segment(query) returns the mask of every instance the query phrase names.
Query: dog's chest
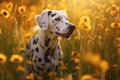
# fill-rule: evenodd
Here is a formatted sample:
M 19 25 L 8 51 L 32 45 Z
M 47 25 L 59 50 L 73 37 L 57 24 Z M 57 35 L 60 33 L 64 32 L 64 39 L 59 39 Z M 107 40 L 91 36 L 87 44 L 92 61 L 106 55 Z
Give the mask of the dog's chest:
M 55 46 L 51 45 L 50 40 L 51 39 L 47 38 L 43 41 L 45 42 L 40 42 L 38 37 L 35 37 L 31 39 L 28 44 L 29 46 L 28 45 L 29 51 L 29 56 L 31 57 L 29 57 L 32 63 L 31 68 L 34 73 L 38 75 L 43 75 L 50 72 L 51 71 L 57 71 L 58 69 L 58 62 L 62 60 L 62 53 L 60 47 L 60 45 L 58 44 Z
M 54 49 L 53 51 L 50 47 L 43 53 L 41 51 L 38 53 L 34 53 L 32 58 L 31 56 L 31 60 L 33 64 L 33 68 L 34 68 L 33 70 L 36 74 L 36 70 L 38 75 L 39 74 L 42 72 L 43 73 L 47 73 L 52 70 L 56 70 L 57 65 L 58 63 L 58 59 L 56 58 L 60 56 L 57 55 L 57 57 L 54 52 Z

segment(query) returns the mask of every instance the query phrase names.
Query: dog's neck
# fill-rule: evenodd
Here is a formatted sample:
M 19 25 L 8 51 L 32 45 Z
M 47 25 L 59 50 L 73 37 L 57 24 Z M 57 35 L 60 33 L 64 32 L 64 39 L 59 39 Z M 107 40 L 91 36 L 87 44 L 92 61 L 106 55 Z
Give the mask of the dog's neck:
M 45 48 L 52 48 L 52 49 L 56 47 L 58 44 L 59 46 L 59 41 L 60 39 L 51 32 L 47 30 L 46 31 L 40 30 L 38 36 L 40 37 L 39 41 L 41 46 L 43 46 Z

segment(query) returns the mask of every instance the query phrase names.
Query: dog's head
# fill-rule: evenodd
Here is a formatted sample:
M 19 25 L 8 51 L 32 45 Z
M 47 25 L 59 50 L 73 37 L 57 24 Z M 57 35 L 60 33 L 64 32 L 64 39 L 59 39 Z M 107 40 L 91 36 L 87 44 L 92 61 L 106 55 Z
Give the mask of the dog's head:
M 65 12 L 64 11 L 54 10 L 44 10 L 41 14 L 36 16 L 35 19 L 43 31 L 44 30 L 49 30 L 49 31 L 57 36 L 60 36 L 64 38 L 69 38 L 71 34 L 72 34 L 75 29 L 75 26 L 71 23 L 68 21 L 68 18 Z

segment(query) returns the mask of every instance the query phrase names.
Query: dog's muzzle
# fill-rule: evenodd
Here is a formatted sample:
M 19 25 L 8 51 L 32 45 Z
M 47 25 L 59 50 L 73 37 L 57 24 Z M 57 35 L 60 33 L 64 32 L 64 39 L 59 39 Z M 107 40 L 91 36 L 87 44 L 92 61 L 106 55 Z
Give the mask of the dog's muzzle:
M 56 34 L 63 37 L 63 38 L 67 38 L 68 39 L 74 31 L 75 30 L 75 26 L 73 24 L 69 24 L 69 26 L 67 27 L 69 31 L 66 33 L 65 34 L 57 33 Z
M 75 26 L 73 24 L 69 24 L 68 28 L 69 30 L 69 32 L 73 32 L 75 30 Z

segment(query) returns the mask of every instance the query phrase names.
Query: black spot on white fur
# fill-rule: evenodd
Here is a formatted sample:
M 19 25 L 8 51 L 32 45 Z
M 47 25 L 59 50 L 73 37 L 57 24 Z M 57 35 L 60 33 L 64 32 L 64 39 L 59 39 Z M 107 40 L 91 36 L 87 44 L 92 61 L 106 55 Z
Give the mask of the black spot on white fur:
M 55 60 L 55 59 L 54 55 L 52 58 Z
M 55 18 L 56 21 L 61 21 L 61 18 L 57 17 L 59 18 Z
M 30 49 L 32 50 L 29 52 L 33 53 L 34 51 L 34 49 Z
M 40 47 L 43 49 L 45 49 L 45 47 L 40 44 Z
M 58 31 L 60 31 L 59 27 L 56 27 Z
M 42 22 L 42 24 L 45 24 L 45 22 Z
M 46 60 L 50 54 L 51 52 L 51 47 L 50 47 L 45 51 L 45 55 L 44 60 Z
M 50 15 L 52 16 L 50 17 L 53 17 L 57 14 L 55 13 Z
M 42 70 L 44 69 L 39 66 L 37 66 L 37 70 L 44 71 Z
M 51 52 L 51 56 L 55 56 L 54 55 L 55 48 L 53 48 Z
M 56 67 L 56 71 L 58 71 L 58 64 Z
M 36 61 L 38 60 L 34 59 L 34 63 L 38 62 Z
M 31 68 L 34 73 L 35 71 L 33 64 L 32 66 L 31 64 Z
M 43 68 L 47 65 L 44 63 L 41 64 L 42 68 Z
M 40 58 L 37 59 L 39 60 L 37 61 L 42 62 L 42 59 Z
M 51 34 L 54 34 L 52 33 L 54 32 L 50 31 Z
M 48 11 L 48 17 L 50 15 L 52 11 Z
M 29 49 L 30 49 L 31 44 L 30 40 L 26 45 L 26 48 Z
M 48 47 L 49 45 L 50 39 L 46 34 L 45 41 L 45 47 Z
M 64 23 L 67 25 L 68 25 L 68 23 Z
M 34 38 L 33 43 L 34 45 L 38 43 L 39 38 L 37 37 L 38 38 Z
M 47 58 L 45 58 L 44 61 L 46 63 L 50 63 L 50 60 Z
M 34 51 L 39 52 L 39 48 L 38 47 L 34 49 L 36 50 Z

